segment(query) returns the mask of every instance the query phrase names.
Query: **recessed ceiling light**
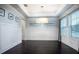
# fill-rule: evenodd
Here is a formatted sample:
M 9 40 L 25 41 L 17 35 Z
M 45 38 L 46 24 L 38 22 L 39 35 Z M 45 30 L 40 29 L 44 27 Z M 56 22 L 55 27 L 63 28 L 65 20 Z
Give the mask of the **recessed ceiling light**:
M 23 5 L 26 7 L 28 7 L 28 5 L 26 4 Z

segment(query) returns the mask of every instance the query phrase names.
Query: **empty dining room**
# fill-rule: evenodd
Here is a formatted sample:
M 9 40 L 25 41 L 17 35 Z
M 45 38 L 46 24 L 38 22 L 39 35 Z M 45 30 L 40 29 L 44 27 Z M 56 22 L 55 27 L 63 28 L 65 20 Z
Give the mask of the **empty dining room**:
M 0 54 L 78 54 L 79 52 L 79 4 L 0 4 Z

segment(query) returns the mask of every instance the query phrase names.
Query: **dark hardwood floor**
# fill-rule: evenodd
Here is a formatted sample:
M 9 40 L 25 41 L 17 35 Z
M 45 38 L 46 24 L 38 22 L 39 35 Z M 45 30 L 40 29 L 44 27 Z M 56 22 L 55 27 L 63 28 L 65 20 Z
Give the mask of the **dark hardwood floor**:
M 64 44 L 57 41 L 52 41 L 38 40 L 22 40 L 24 41 L 20 44 L 5 52 L 2 54 L 77 54 L 79 53 L 72 48 Z

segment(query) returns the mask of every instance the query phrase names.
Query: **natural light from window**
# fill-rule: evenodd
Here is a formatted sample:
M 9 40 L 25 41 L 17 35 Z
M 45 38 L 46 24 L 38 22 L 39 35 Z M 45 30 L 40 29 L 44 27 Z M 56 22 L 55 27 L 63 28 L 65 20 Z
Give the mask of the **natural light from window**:
M 36 18 L 36 23 L 48 23 L 48 18 L 38 18 L 37 20 Z

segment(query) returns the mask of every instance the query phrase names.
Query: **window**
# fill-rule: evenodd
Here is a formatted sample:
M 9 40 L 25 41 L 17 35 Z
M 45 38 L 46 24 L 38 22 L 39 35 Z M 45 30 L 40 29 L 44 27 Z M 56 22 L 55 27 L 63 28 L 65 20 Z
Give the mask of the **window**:
M 71 27 L 71 36 L 74 37 L 79 37 L 79 11 L 75 11 L 77 12 L 72 13 L 72 21 L 71 24 L 72 22 Z
M 79 38 L 79 10 L 76 11 L 68 15 L 61 20 L 61 35 L 67 35 L 73 37 Z
M 67 18 L 63 18 L 61 21 L 61 28 L 63 28 L 67 26 Z
M 61 36 L 64 35 L 66 35 L 65 32 L 66 34 L 65 30 L 66 32 L 67 22 L 67 17 L 66 17 L 62 19 L 61 22 Z

